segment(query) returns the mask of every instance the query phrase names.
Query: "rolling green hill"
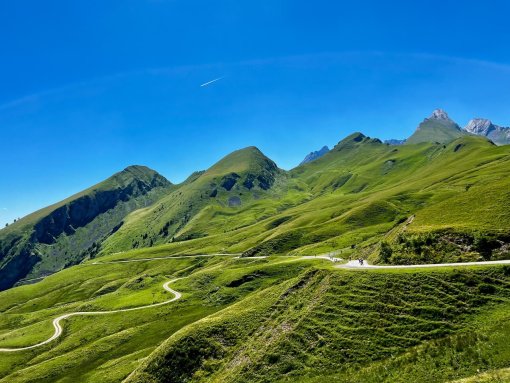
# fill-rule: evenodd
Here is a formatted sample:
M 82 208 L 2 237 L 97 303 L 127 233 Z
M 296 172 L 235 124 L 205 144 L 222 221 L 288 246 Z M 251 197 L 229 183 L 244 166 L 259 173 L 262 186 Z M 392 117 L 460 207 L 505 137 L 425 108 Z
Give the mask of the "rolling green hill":
M 123 226 L 107 240 L 104 246 L 104 252 L 112 252 L 170 242 L 189 240 L 208 236 L 214 232 L 224 232 L 224 227 L 210 225 L 210 216 L 222 211 L 227 215 L 236 215 L 236 226 L 249 223 L 251 219 L 234 213 L 240 211 L 252 213 L 255 208 L 259 214 L 258 206 L 264 211 L 267 200 L 283 193 L 286 177 L 285 172 L 279 169 L 276 164 L 265 156 L 254 146 L 233 152 L 208 169 L 191 177 L 175 190 L 169 193 L 155 205 L 130 215 Z
M 287 257 L 252 259 L 229 256 L 156 258 L 165 252 L 159 247 L 106 256 L 98 263 L 88 261 L 59 272 L 34 285 L 20 286 L 0 293 L 0 348 L 29 346 L 48 338 L 53 332 L 51 320 L 61 314 L 77 311 L 101 311 L 138 307 L 167 300 L 169 293 L 161 289 L 161 284 L 170 279 L 181 278 L 171 286 L 184 295 L 172 304 L 136 311 L 91 317 L 79 316 L 64 320 L 64 334 L 49 344 L 31 350 L 0 354 L 0 382 L 249 382 L 444 382 L 508 368 L 508 349 L 510 294 L 510 272 L 507 266 L 469 268 L 353 271 L 334 268 L 330 261 Z M 140 260 L 157 257 L 152 261 Z
M 355 132 L 341 141 L 329 152 L 320 158 L 289 171 L 282 170 L 254 146 L 231 153 L 205 171 L 196 172 L 180 185 L 172 186 L 155 172 L 139 167 L 129 168 L 108 180 L 67 200 L 26 217 L 0 233 L 0 249 L 2 255 L 3 289 L 23 278 L 30 279 L 46 275 L 86 258 L 164 244 L 182 252 L 201 253 L 205 251 L 242 253 L 248 255 L 341 253 L 347 256 L 369 258 L 372 262 L 421 263 L 504 258 L 509 254 L 510 221 L 508 168 L 510 151 L 508 146 L 497 147 L 485 138 L 465 134 L 447 143 L 429 142 L 392 146 Z M 446 115 L 437 111 L 429 120 L 450 125 Z M 381 245 L 384 241 L 385 255 L 380 257 Z

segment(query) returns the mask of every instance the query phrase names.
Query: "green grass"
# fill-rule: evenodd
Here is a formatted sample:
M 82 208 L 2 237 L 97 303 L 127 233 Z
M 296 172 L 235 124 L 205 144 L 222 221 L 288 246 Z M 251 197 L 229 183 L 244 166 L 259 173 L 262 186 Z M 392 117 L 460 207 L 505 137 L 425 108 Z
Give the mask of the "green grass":
M 486 370 L 508 366 L 507 350 L 503 340 L 510 328 L 503 328 L 490 339 L 481 334 L 489 334 L 497 321 L 509 320 L 510 295 L 508 288 L 510 281 L 508 269 L 500 268 L 432 272 L 428 271 L 396 272 L 349 272 L 309 269 L 297 277 L 262 290 L 238 303 L 190 326 L 175 334 L 163 344 L 138 368 L 129 382 L 186 382 L 267 382 L 271 381 L 334 382 L 443 382 L 450 378 L 470 377 L 477 370 Z M 479 350 L 482 345 L 486 351 L 499 356 L 497 360 L 470 355 L 469 347 Z M 464 353 L 471 356 L 459 366 L 455 365 L 455 359 Z M 480 326 L 490 315 L 494 315 L 490 325 Z M 434 374 L 425 375 L 435 362 Z M 496 350 L 491 339 L 500 339 Z M 446 356 L 440 352 L 443 348 L 451 353 Z M 480 333 L 471 335 L 474 328 Z
M 424 120 L 418 127 L 416 131 L 406 140 L 406 144 L 414 144 L 422 142 L 432 142 L 447 143 L 465 135 L 469 134 L 461 129 L 457 124 L 450 120 L 443 120 L 430 118 Z
M 169 182 L 153 170 L 143 166 L 131 166 L 102 182 L 55 204 L 35 212 L 0 230 L 0 290 L 9 288 L 21 279 L 30 279 L 48 275 L 61 269 L 78 263 L 92 254 L 96 253 L 101 242 L 121 225 L 127 214 L 153 202 L 166 192 L 174 188 Z
M 436 382 L 443 373 L 453 379 L 469 377 L 480 371 L 491 371 L 508 367 L 503 338 L 508 334 L 505 326 L 494 332 L 495 324 L 510 320 L 510 272 L 507 267 L 478 267 L 466 269 L 348 271 L 333 269 L 330 262 L 322 260 L 301 260 L 297 257 L 270 257 L 265 259 L 235 258 L 231 256 L 199 257 L 188 256 L 183 258 L 95 265 L 91 261 L 57 273 L 36 284 L 18 287 L 0 293 L 0 347 L 26 346 L 46 339 L 53 333 L 51 319 L 61 314 L 81 310 L 108 310 L 140 306 L 169 299 L 171 295 L 163 291 L 162 284 L 171 278 L 184 277 L 171 286 L 184 294 L 182 299 L 165 306 L 132 312 L 93 317 L 75 317 L 64 321 L 64 335 L 48 345 L 28 351 L 0 355 L 0 382 L 40 382 L 118 382 L 133 373 L 129 381 L 256 382 L 277 381 L 332 382 L 427 381 L 423 376 L 432 363 L 438 365 Z M 106 262 L 169 255 L 161 247 L 106 256 L 99 261 Z M 465 350 L 455 350 L 457 339 L 486 356 L 469 360 L 457 369 L 452 361 Z M 394 379 L 402 371 L 402 380 Z
M 298 254 L 318 254 L 352 248 L 348 256 L 362 256 L 378 262 L 378 244 L 381 240 L 392 242 L 400 231 L 407 233 L 430 233 L 447 230 L 464 234 L 477 233 L 481 235 L 508 234 L 510 225 L 510 180 L 508 173 L 510 162 L 510 146 L 497 147 L 482 137 L 464 135 L 449 143 L 441 144 L 424 142 L 399 146 L 387 145 L 356 132 L 343 140 L 323 157 L 287 172 L 280 169 L 257 149 L 252 147 L 233 152 L 205 171 L 194 173 L 183 183 L 155 196 L 157 202 L 147 207 L 139 208 L 146 202 L 140 201 L 103 214 L 87 226 L 70 235 L 61 237 L 53 245 L 38 245 L 18 261 L 32 270 L 30 277 L 45 275 L 89 257 L 100 256 L 138 248 L 162 246 L 171 253 L 225 252 L 231 253 Z M 0 239 L 0 248 L 11 245 L 12 238 Z M 12 270 L 17 269 L 15 261 L 9 255 Z M 414 218 L 410 224 L 402 225 L 410 217 Z M 458 260 L 465 258 L 463 253 Z
M 49 277 L 39 283 L 16 288 L 0 293 L 0 309 L 3 314 L 0 320 L 0 347 L 27 346 L 41 341 L 53 334 L 52 319 L 61 314 L 76 311 L 98 311 L 141 306 L 170 299 L 171 295 L 162 289 L 162 283 L 172 278 L 191 276 L 172 284 L 173 288 L 183 293 L 183 298 L 168 305 L 135 312 L 117 313 L 93 317 L 74 317 L 63 322 L 64 335 L 52 343 L 33 350 L 0 355 L 0 376 L 10 382 L 33 380 L 53 382 L 58 379 L 65 381 L 74 381 L 81 376 L 90 376 L 90 381 L 109 381 L 97 378 L 111 361 L 119 359 L 114 371 L 107 371 L 112 381 L 118 381 L 158 345 L 176 331 L 241 299 L 257 289 L 300 272 L 306 264 L 288 264 L 263 260 L 237 260 L 231 257 L 218 257 L 210 258 L 189 257 L 177 259 L 99 265 L 85 264 L 73 267 Z M 262 276 L 234 288 L 225 287 L 250 272 Z

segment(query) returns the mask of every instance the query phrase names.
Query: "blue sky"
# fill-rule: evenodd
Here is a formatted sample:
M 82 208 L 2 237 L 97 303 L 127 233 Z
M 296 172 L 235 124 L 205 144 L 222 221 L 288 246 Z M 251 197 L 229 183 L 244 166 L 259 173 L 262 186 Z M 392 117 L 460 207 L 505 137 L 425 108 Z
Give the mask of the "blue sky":
M 307 153 L 326 144 L 330 147 L 354 130 L 383 139 L 407 137 L 435 107 L 442 107 L 462 126 L 472 117 L 487 117 L 501 125 L 510 126 L 510 30 L 507 19 L 510 9 L 507 1 L 323 1 L 278 1 L 112 0 L 38 1 L 19 0 L 0 2 L 0 146 L 3 156 L 0 195 L 0 225 L 92 185 L 131 164 L 144 164 L 158 171 L 173 182 L 180 182 L 194 170 L 205 169 L 232 150 L 255 144 L 282 168 L 293 168 Z M 199 85 L 218 77 L 225 77 L 205 88 Z

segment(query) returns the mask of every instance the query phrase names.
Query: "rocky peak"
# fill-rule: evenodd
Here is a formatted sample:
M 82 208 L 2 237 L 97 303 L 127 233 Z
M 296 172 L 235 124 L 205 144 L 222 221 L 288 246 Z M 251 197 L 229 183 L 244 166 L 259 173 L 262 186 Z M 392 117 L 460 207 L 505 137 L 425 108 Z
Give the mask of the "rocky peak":
M 435 109 L 432 113 L 432 115 L 428 118 L 430 119 L 443 120 L 447 120 L 449 121 L 450 119 L 448 115 L 444 110 L 440 109 Z
M 482 118 L 475 118 L 470 120 L 464 129 L 466 132 L 477 135 L 483 136 L 488 138 L 498 145 L 505 145 L 510 144 L 510 127 L 504 127 L 493 124 L 491 120 L 486 119 Z
M 466 125 L 465 130 L 471 133 L 479 135 L 487 135 L 493 130 L 496 128 L 492 122 L 490 120 L 482 118 L 475 118 L 471 120 L 470 120 L 468 124 Z

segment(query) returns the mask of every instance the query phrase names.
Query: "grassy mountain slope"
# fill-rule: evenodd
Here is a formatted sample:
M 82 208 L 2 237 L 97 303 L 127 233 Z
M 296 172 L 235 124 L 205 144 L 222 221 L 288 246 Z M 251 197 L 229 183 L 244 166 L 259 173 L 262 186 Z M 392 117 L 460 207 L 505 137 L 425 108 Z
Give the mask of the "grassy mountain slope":
M 510 320 L 509 269 L 503 266 L 483 268 L 430 270 L 348 271 L 333 269 L 329 262 L 322 260 L 300 260 L 296 257 L 274 257 L 267 259 L 217 257 L 190 257 L 140 262 L 94 265 L 91 261 L 63 270 L 34 285 L 21 286 L 0 293 L 0 347 L 29 345 L 47 338 L 52 332 L 51 319 L 60 314 L 78 310 L 105 310 L 140 306 L 169 299 L 161 287 L 164 281 L 178 277 L 185 277 L 171 286 L 184 294 L 182 299 L 169 305 L 143 311 L 96 317 L 77 317 L 64 321 L 64 335 L 53 343 L 30 351 L 0 355 L 0 382 L 72 382 L 118 382 L 128 377 L 128 382 L 257 382 L 280 381 L 319 382 L 439 382 L 470 377 L 479 372 L 508 368 L 506 342 L 510 329 L 504 324 Z M 105 256 L 102 261 L 159 256 L 158 248 Z
M 0 289 L 8 288 L 22 278 L 35 278 L 49 274 L 71 264 L 77 263 L 96 251 L 100 242 L 119 227 L 127 214 L 139 208 L 152 203 L 171 185 L 166 179 L 151 169 L 141 166 L 131 166 L 102 182 L 63 201 L 40 210 L 29 215 L 0 231 Z
M 404 274 L 386 273 L 336 273 L 311 269 L 296 278 L 256 293 L 237 304 L 204 320 L 197 322 L 172 336 L 153 353 L 131 376 L 128 382 L 263 382 L 270 381 L 405 382 L 443 382 L 447 379 L 468 376 L 480 369 L 507 366 L 507 361 L 497 353 L 505 350 L 503 338 L 508 334 L 508 327 L 491 338 L 500 341 L 496 351 L 482 338 L 483 330 L 474 336 L 467 331 L 485 319 L 489 311 L 486 305 L 492 302 L 503 317 L 508 318 L 508 299 L 507 278 L 504 271 L 413 273 Z M 433 375 L 426 373 L 428 348 L 433 345 L 450 353 Z M 457 356 L 468 356 L 460 368 L 455 363 Z M 457 345 L 461 342 L 470 346 L 473 356 Z M 504 283 L 497 290 L 483 280 Z M 416 369 L 413 364 L 418 357 L 423 358 L 423 365 Z M 395 355 L 403 355 L 399 363 L 392 362 Z
M 365 256 L 377 261 L 380 241 L 393 243 L 404 236 L 406 243 L 425 233 L 452 232 L 456 235 L 483 236 L 496 236 L 499 244 L 492 252 L 499 258 L 507 256 L 510 221 L 508 192 L 510 185 L 508 174 L 510 151 L 509 147 L 496 147 L 483 137 L 464 136 L 448 144 L 425 143 L 395 147 L 356 133 L 343 140 L 323 157 L 285 173 L 278 170 L 272 187 L 267 190 L 248 189 L 242 185 L 250 171 L 230 167 L 228 160 L 201 174 L 171 193 L 151 208 L 131 214 L 122 228 L 106 242 L 102 254 L 158 243 L 172 242 L 165 247 L 170 253 L 243 252 L 248 255 L 341 253 L 345 256 Z M 466 247 L 449 255 L 448 261 L 484 258 L 482 249 Z M 395 247 L 396 257 L 384 260 L 397 263 L 416 262 L 414 249 L 407 255 Z M 219 185 L 237 171 L 240 177 L 229 191 Z M 435 262 L 437 257 L 429 253 L 419 257 L 419 262 Z M 243 203 L 239 206 L 229 206 L 228 199 L 237 196 Z M 431 239 L 444 243 L 444 233 Z M 243 155 L 251 160 L 264 157 Z M 211 198 L 214 189 L 218 193 Z
M 447 143 L 468 133 L 460 128 L 461 127 L 451 120 L 445 112 L 441 110 L 435 110 L 432 115 L 432 116 L 426 119 L 421 123 L 413 134 L 406 140 L 406 144 L 414 144 L 424 142 L 432 142 Z
M 125 225 L 105 242 L 104 252 L 112 252 L 176 241 L 188 240 L 203 237 L 220 232 L 224 232 L 224 227 L 211 224 L 210 216 L 223 213 L 227 216 L 243 216 L 237 211 L 248 212 L 245 217 L 236 218 L 236 225 L 248 225 L 256 220 L 256 215 L 268 210 L 270 214 L 275 213 L 269 201 L 281 193 L 285 179 L 285 173 L 255 147 L 250 147 L 231 153 L 206 171 L 196 175 L 185 182 L 176 190 L 168 194 L 152 207 L 134 213 L 127 218 Z

